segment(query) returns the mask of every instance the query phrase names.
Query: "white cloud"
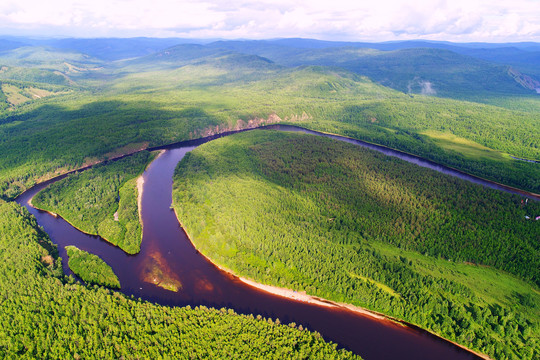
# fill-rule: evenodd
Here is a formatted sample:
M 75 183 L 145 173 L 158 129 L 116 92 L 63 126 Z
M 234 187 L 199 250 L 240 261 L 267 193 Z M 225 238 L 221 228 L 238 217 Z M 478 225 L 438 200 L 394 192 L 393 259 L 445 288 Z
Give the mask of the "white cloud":
M 4 31 L 17 32 L 38 32 L 45 35 L 100 36 L 164 36 L 246 38 L 311 37 L 323 39 L 372 41 L 410 39 L 414 38 L 461 41 L 540 41 L 540 13 L 537 0 L 412 0 L 381 0 L 370 2 L 343 0 L 313 0 L 309 1 L 291 0 L 206 0 L 201 2 L 196 0 L 74 0 L 24 0 L 3 0 L 0 4 L 0 26 Z

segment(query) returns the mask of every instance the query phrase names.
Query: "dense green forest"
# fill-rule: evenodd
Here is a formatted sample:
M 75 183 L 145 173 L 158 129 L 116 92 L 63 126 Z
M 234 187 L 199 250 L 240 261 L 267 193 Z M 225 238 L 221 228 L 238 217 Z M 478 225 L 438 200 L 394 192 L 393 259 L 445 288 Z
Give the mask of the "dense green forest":
M 0 331 L 0 357 L 103 358 L 213 357 L 325 358 L 353 356 L 323 342 L 317 335 L 221 310 L 159 307 L 131 299 L 101 287 L 84 287 L 63 276 L 54 248 L 29 215 L 13 203 L 7 203 L 29 187 L 61 173 L 149 148 L 226 131 L 280 122 L 361 139 L 399 149 L 472 174 L 540 194 L 540 165 L 511 158 L 540 160 L 540 99 L 519 86 L 523 74 L 509 69 L 509 64 L 524 72 L 538 68 L 519 58 L 516 63 L 489 63 L 490 59 L 511 59 L 505 48 L 472 60 L 475 51 L 446 47 L 439 50 L 390 48 L 358 49 L 358 45 L 296 47 L 305 40 L 275 41 L 271 44 L 223 43 L 174 45 L 171 39 L 88 40 L 66 39 L 45 41 L 34 39 L 27 46 L 4 47 L 0 54 L 0 251 L 0 321 L 8 325 Z M 201 251 L 220 264 L 256 280 L 378 310 L 409 321 L 498 359 L 536 359 L 540 354 L 539 223 L 524 218 L 540 215 L 538 202 L 521 203 L 521 198 L 485 189 L 330 140 L 266 132 L 220 140 L 189 154 L 176 175 L 174 202 L 183 223 Z M 139 252 L 141 237 L 135 181 L 152 156 L 145 152 L 65 178 L 35 197 L 34 204 L 61 215 L 84 231 L 100 235 L 130 253 Z
M 232 310 L 201 307 L 192 308 L 165 307 L 130 298 L 102 287 L 88 287 L 77 284 L 71 277 L 64 277 L 55 247 L 30 214 L 18 205 L 0 200 L 0 321 L 3 325 L 0 329 L 0 357 L 4 359 L 35 358 L 66 359 L 143 358 L 150 359 L 173 358 L 239 358 L 250 359 L 260 357 L 277 359 L 290 358 L 331 359 L 351 359 L 358 358 L 349 352 L 336 349 L 336 345 L 324 342 L 320 335 L 293 326 L 281 325 L 275 320 L 235 314 Z
M 33 198 L 32 203 L 37 207 L 60 215 L 77 228 L 87 233 L 100 236 L 111 243 L 118 246 L 131 255 L 139 252 L 142 239 L 142 231 L 138 211 L 138 192 L 135 178 L 140 175 L 152 158 L 148 151 L 142 151 L 123 159 L 106 164 L 100 164 L 86 171 L 72 174 L 65 178 L 53 184 L 39 193 Z
M 201 146 L 187 155 L 178 166 L 174 179 L 173 204 L 183 225 L 198 249 L 213 260 L 237 274 L 268 284 L 285 287 L 330 299 L 362 306 L 404 319 L 498 359 L 534 359 L 540 354 L 540 296 L 537 288 L 540 283 L 540 229 L 538 222 L 524 219 L 540 214 L 540 203 L 532 202 L 522 205 L 520 197 L 478 186 L 353 145 L 315 136 L 267 131 L 254 131 L 216 140 Z
M 535 192 L 540 192 L 540 171 L 538 165 L 511 159 L 509 155 L 530 159 L 540 159 L 540 122 L 535 101 L 523 102 L 523 110 L 449 99 L 405 94 L 379 85 L 365 77 L 336 68 L 314 67 L 283 68 L 262 58 L 228 51 L 218 51 L 201 46 L 180 46 L 158 54 L 131 61 L 107 64 L 95 71 L 95 63 L 77 64 L 93 70 L 63 73 L 72 81 L 53 96 L 38 98 L 22 103 L 14 110 L 0 111 L 0 197 L 11 199 L 36 182 L 52 176 L 138 147 L 156 146 L 208 135 L 217 132 L 278 121 L 336 133 L 374 142 L 413 153 L 476 175 Z M 499 103 L 513 102 L 501 94 Z M 62 69 L 63 62 L 45 66 Z M 51 62 L 43 54 L 45 65 Z M 33 71 L 37 65 L 23 69 Z
M 110 266 L 101 259 L 97 255 L 91 254 L 74 246 L 66 246 L 67 254 L 69 258 L 68 263 L 69 268 L 86 283 L 106 286 L 112 288 L 120 288 L 120 283 L 116 275 Z

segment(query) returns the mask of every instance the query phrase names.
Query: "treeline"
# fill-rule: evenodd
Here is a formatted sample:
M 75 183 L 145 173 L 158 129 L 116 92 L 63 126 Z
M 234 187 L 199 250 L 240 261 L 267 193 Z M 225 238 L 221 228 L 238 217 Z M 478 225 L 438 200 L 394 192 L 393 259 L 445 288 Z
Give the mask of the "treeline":
M 27 82 L 34 82 L 43 84 L 62 85 L 69 85 L 69 81 L 66 77 L 51 70 L 34 68 L 27 67 L 11 66 L 4 66 L 4 71 L 0 71 L 0 80 L 11 80 Z M 3 67 L 0 63 L 0 68 Z
M 43 101 L 41 107 L 31 103 L 11 116 L 0 121 L 0 139 L 0 151 L 3 155 L 0 159 L 0 198 L 11 199 L 44 178 L 80 167 L 90 162 L 107 158 L 108 154 L 116 151 L 124 146 L 136 143 L 146 143 L 153 146 L 189 139 L 189 134 L 203 128 L 221 123 L 204 111 L 192 108 L 172 111 L 162 108 L 161 104 L 149 102 L 110 101 L 86 103 L 79 98 L 85 98 L 86 94 L 67 94 Z
M 138 194 L 136 182 L 136 177 L 140 175 L 152 158 L 147 150 L 138 153 L 120 160 L 97 165 L 91 169 L 79 173 L 75 173 L 53 184 L 36 195 L 32 201 L 36 207 L 59 214 L 69 222 L 86 233 L 98 235 L 130 254 L 135 254 L 139 252 L 142 238 L 142 230 L 138 212 Z
M 0 82 L 0 114 L 3 114 L 1 113 L 9 108 L 9 106 L 6 96 L 2 90 L 2 86 L 3 82 Z
M 521 207 L 521 198 L 468 183 L 352 145 L 306 135 L 253 131 L 206 143 L 187 155 L 176 170 L 173 194 L 174 207 L 197 248 L 207 256 L 238 274 L 265 283 L 289 288 L 330 299 L 359 305 L 410 321 L 450 339 L 499 359 L 532 359 L 540 354 L 539 331 L 540 297 L 531 287 L 538 288 L 539 279 L 539 247 L 540 229 L 537 222 L 524 220 L 526 214 L 540 213 L 540 204 L 531 202 Z M 525 283 L 500 271 L 495 274 L 482 270 L 477 285 L 460 274 L 468 272 L 466 262 L 488 265 L 513 273 L 531 283 Z M 479 283 L 493 281 L 490 276 L 503 277 L 503 287 L 482 288 Z M 461 264 L 457 271 L 452 267 Z
M 232 310 L 222 309 L 165 307 L 129 298 L 101 287 L 86 287 L 75 283 L 71 277 L 63 278 L 60 261 L 46 249 L 55 249 L 48 237 L 39 229 L 34 218 L 23 208 L 14 203 L 7 203 L 0 199 L 0 320 L 3 325 L 0 330 L 0 357 L 5 359 L 28 358 L 64 359 L 69 358 L 99 359 L 108 358 L 238 358 L 249 359 L 261 357 L 279 359 L 287 358 L 344 359 L 358 358 L 349 352 L 336 349 L 336 345 L 324 342 L 320 335 L 293 326 L 279 325 L 271 319 L 267 319 L 235 314 Z

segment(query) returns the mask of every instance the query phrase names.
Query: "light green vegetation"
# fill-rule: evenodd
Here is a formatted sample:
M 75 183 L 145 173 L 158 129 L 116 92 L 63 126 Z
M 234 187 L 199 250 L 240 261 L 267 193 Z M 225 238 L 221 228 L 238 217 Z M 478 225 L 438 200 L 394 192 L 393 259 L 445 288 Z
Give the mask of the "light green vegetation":
M 2 84 L 1 90 L 5 95 L 7 97 L 7 101 L 11 104 L 14 105 L 18 105 L 22 103 L 26 102 L 30 100 L 29 98 L 20 93 L 20 89 L 12 85 L 8 84 Z
M 60 86 L 45 84 L 38 84 L 30 82 L 22 82 L 9 80 L 5 81 L 0 81 L 0 117 L 2 113 L 13 115 L 17 114 L 17 110 L 24 104 L 38 102 L 42 99 L 50 96 L 54 96 L 66 93 L 66 89 Z M 31 104 L 31 106 L 35 106 L 38 104 Z M 9 113 L 5 111 L 9 109 Z
M 475 101 L 493 105 L 503 107 L 512 110 L 514 110 L 536 114 L 540 113 L 540 94 L 536 94 L 531 96 L 506 96 L 492 97 L 476 99 L 472 99 L 471 101 Z
M 455 282 L 463 284 L 471 289 L 479 299 L 483 300 L 485 304 L 497 304 L 503 307 L 511 309 L 522 302 L 531 304 L 534 311 L 534 317 L 540 317 L 540 311 L 534 303 L 536 298 L 535 294 L 538 294 L 538 287 L 522 281 L 518 281 L 515 276 L 498 270 L 488 266 L 452 261 L 442 258 L 430 257 L 411 251 L 396 248 L 383 243 L 373 243 L 372 247 L 384 255 L 399 258 L 400 256 L 408 259 L 413 262 L 416 271 L 429 276 L 433 276 L 438 278 L 443 277 Z
M 358 305 L 401 318 L 498 359 L 534 359 L 540 350 L 540 296 L 537 292 L 540 281 L 540 224 L 526 219 L 525 215 L 540 214 L 540 204 L 535 201 L 521 207 L 521 197 L 485 188 L 352 145 L 315 136 L 267 131 L 254 131 L 219 139 L 203 145 L 185 156 L 176 171 L 173 192 L 173 204 L 183 225 L 198 249 L 218 264 L 259 282 L 288 288 L 329 299 Z
M 98 165 L 91 169 L 83 172 L 70 175 L 66 178 L 55 183 L 36 195 L 33 200 L 33 204 L 37 207 L 60 215 L 77 228 L 89 234 L 99 235 L 113 244 L 118 246 L 131 255 L 139 252 L 142 238 L 142 231 L 138 211 L 138 195 L 136 179 L 143 171 L 152 158 L 147 150 L 136 154 L 105 165 Z
M 358 359 L 348 351 L 336 350 L 336 345 L 324 342 L 320 335 L 293 326 L 281 325 L 275 320 L 235 314 L 232 310 L 221 309 L 165 307 L 132 299 L 102 287 L 91 288 L 74 283 L 72 278 L 62 277 L 60 259 L 54 259 L 55 248 L 27 211 L 16 204 L 0 200 L 0 320 L 0 359 L 36 358 L 59 359 L 92 359 L 141 358 L 148 359 L 171 358 L 229 358 L 250 359 L 261 357 L 272 359 L 297 358 L 324 359 Z
M 5 99 L 2 99 L 6 102 L 2 105 L 8 105 L 12 107 L 17 107 L 17 106 L 35 99 L 39 99 L 55 94 L 50 91 L 25 84 L 11 83 L 0 83 L 0 92 L 3 93 Z M 2 100 L 0 98 L 0 103 Z
M 74 246 L 66 246 L 66 250 L 69 258 L 68 263 L 71 270 L 85 282 L 88 284 L 93 284 L 106 286 L 112 288 L 120 288 L 120 283 L 116 275 L 113 271 L 111 267 L 100 258 L 98 256 L 79 249 Z
M 384 284 L 373 280 L 365 276 L 360 275 L 350 272 L 348 274 L 351 278 L 360 279 L 367 283 L 375 285 L 377 287 L 381 290 L 386 292 L 390 295 L 394 297 L 400 297 L 400 294 L 396 292 L 392 289 Z
M 458 152 L 467 158 L 473 159 L 480 159 L 484 158 L 489 160 L 498 161 L 511 161 L 510 155 L 497 151 L 496 151 L 470 140 L 456 136 L 451 133 L 446 133 L 430 130 L 421 134 L 425 135 L 434 140 L 435 143 L 445 150 Z
M 28 82 L 40 84 L 69 85 L 69 79 L 64 76 L 60 73 L 50 70 L 17 66 L 1 66 L 4 62 L 0 59 L 1 64 L 0 65 L 4 70 L 0 72 L 0 80 Z

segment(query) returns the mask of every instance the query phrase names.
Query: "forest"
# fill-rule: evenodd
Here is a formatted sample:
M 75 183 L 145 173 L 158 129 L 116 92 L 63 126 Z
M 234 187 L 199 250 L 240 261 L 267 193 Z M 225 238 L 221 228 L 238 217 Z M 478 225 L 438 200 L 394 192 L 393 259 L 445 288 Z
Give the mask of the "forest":
M 87 284 L 102 285 L 111 288 L 120 288 L 120 283 L 116 275 L 113 271 L 111 267 L 96 255 L 89 253 L 74 246 L 66 246 L 67 254 L 69 258 L 68 263 L 70 269 Z
M 100 164 L 86 171 L 72 174 L 65 178 L 53 184 L 36 195 L 32 201 L 33 205 L 39 208 L 60 215 L 75 227 L 89 234 L 99 235 L 107 241 L 119 247 L 129 254 L 135 254 L 139 252 L 142 239 L 142 230 L 138 211 L 136 177 L 142 174 L 145 167 L 153 158 L 148 151 L 141 151 L 136 154 L 108 164 Z
M 540 192 L 540 171 L 537 165 L 512 159 L 509 155 L 534 160 L 540 158 L 538 143 L 540 125 L 537 111 L 527 111 L 465 101 L 402 93 L 380 85 L 363 76 L 340 69 L 316 66 L 284 68 L 258 57 L 231 52 L 209 53 L 208 48 L 180 46 L 153 56 L 110 64 L 104 63 L 103 69 L 65 73 L 74 84 L 52 96 L 33 100 L 20 105 L 14 110 L 5 110 L 0 113 L 0 152 L 4 155 L 0 160 L 0 197 L 11 200 L 36 182 L 96 161 L 104 160 L 126 148 L 159 146 L 224 131 L 248 126 L 250 120 L 262 125 L 270 119 L 365 140 L 406 151 L 470 173 L 529 191 Z M 537 109 L 538 100 L 529 99 L 528 108 Z M 500 103 L 507 103 L 507 96 L 499 95 Z M 92 69 L 96 64 L 76 64 Z M 475 151 L 479 146 L 486 151 L 479 153 Z M 62 69 L 65 65 L 58 63 L 57 68 Z
M 72 277 L 64 277 L 55 247 L 26 210 L 15 203 L 0 200 L 0 320 L 3 325 L 0 329 L 0 357 L 4 359 L 37 358 L 61 359 L 116 358 L 211 358 L 228 359 L 232 357 L 246 359 L 263 356 L 272 359 L 294 358 L 327 359 L 355 359 L 359 358 L 349 352 L 337 349 L 336 345 L 325 342 L 318 334 L 291 325 L 279 324 L 277 319 L 258 318 L 254 315 L 238 315 L 232 310 L 207 308 L 202 306 L 181 308 L 161 306 L 129 297 L 103 287 L 79 285 Z
M 498 359 L 535 359 L 540 353 L 540 297 L 538 293 L 540 260 L 540 229 L 535 221 L 525 219 L 525 215 L 540 214 L 540 203 L 532 201 L 522 206 L 521 197 L 485 188 L 356 146 L 310 135 L 278 132 L 267 130 L 237 134 L 204 144 L 187 155 L 180 163 L 174 176 L 173 205 L 189 236 L 200 251 L 220 265 L 239 275 L 267 284 L 289 288 L 336 301 L 354 304 L 403 319 Z

